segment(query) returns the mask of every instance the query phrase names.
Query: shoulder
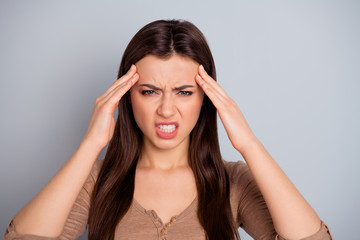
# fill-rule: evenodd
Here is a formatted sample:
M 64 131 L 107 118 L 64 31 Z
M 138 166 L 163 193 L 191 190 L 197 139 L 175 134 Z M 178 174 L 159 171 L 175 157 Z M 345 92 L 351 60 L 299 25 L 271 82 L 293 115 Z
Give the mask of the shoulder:
M 249 178 L 251 175 L 250 171 L 247 165 L 244 161 L 229 161 L 223 160 L 224 165 L 227 172 L 229 176 L 230 181 L 233 182 L 237 182 L 241 179 L 244 179 Z

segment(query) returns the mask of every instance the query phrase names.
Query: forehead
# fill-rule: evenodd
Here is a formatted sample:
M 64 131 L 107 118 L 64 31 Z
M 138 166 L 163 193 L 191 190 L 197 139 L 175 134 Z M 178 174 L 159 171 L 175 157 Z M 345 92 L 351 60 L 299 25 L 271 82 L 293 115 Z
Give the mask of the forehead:
M 190 58 L 176 54 L 167 59 L 162 59 L 153 55 L 149 55 L 143 58 L 136 63 L 137 71 L 140 77 L 137 84 L 145 83 L 151 83 L 159 85 L 171 85 L 183 83 L 194 83 L 196 74 L 197 74 L 198 70 L 199 63 L 198 63 Z

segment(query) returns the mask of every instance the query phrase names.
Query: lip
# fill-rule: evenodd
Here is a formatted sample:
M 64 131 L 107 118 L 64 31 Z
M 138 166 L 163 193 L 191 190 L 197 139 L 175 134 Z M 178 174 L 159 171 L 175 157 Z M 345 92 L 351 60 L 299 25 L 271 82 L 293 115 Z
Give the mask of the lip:
M 176 137 L 178 130 L 178 126 L 179 126 L 178 122 L 174 121 L 164 122 L 166 121 L 160 121 L 162 122 L 157 122 L 155 125 L 155 129 L 158 136 L 163 139 L 171 139 L 175 137 Z M 175 130 L 173 132 L 169 133 L 160 131 L 159 126 L 160 125 L 175 125 Z

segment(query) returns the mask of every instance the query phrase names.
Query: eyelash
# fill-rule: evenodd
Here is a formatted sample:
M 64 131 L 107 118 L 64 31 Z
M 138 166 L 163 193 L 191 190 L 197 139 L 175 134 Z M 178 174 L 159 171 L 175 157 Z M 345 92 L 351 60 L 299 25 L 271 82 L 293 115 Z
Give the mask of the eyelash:
M 145 95 L 151 95 L 156 92 L 152 90 L 144 90 L 140 92 L 142 93 L 140 94 Z
M 140 94 L 145 95 L 152 95 L 156 92 L 153 90 L 144 90 L 140 92 L 142 93 Z M 193 92 L 189 91 L 179 91 L 179 94 L 183 96 L 188 96 L 192 95 Z
M 188 96 L 192 95 L 193 92 L 189 91 L 179 91 L 179 93 L 182 93 L 180 95 Z

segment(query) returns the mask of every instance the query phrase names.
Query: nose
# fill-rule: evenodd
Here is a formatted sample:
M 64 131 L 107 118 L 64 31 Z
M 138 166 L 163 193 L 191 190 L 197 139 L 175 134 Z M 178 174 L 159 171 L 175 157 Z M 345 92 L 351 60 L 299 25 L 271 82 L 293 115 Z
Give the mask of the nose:
M 175 115 L 176 110 L 176 106 L 175 105 L 174 100 L 170 94 L 166 95 L 165 93 L 161 98 L 157 111 L 158 115 L 159 115 L 165 119 L 171 118 L 171 117 Z

